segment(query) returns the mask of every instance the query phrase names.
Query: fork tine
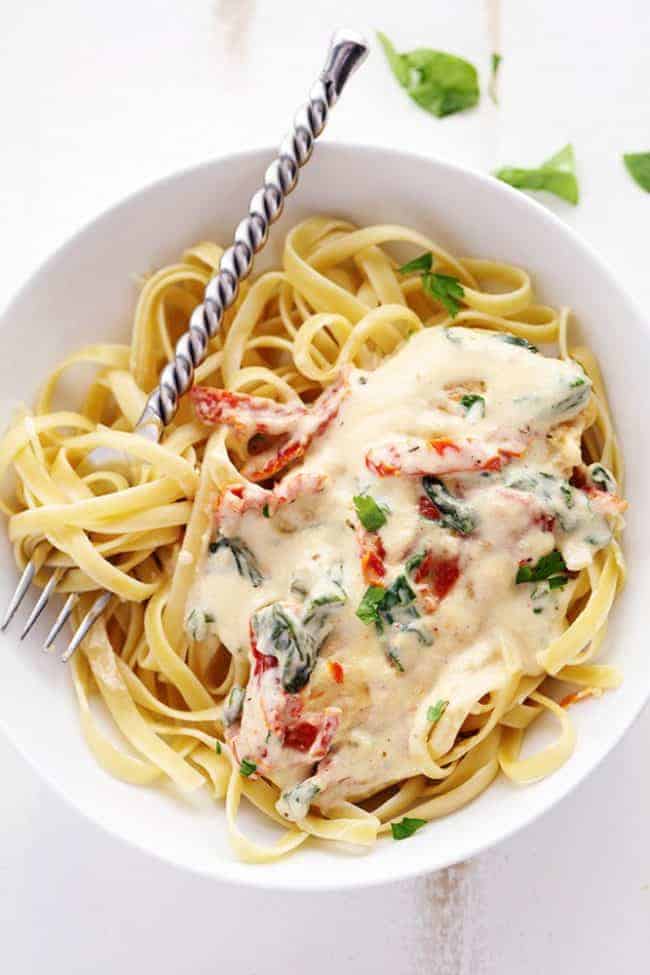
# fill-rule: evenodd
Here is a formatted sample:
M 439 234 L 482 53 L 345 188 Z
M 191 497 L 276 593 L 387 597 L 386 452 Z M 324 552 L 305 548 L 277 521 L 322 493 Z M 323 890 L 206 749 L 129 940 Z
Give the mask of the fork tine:
M 8 606 L 3 620 L 0 626 L 0 630 L 4 631 L 7 627 L 21 604 L 27 591 L 30 586 L 36 571 L 34 561 L 30 559 L 26 565 Z
M 22 641 L 30 631 L 47 605 L 54 590 L 61 577 L 61 570 L 53 572 L 41 593 L 28 618 L 20 635 Z
M 48 650 L 69 618 L 75 605 L 78 600 L 78 595 L 72 592 L 68 597 L 62 609 L 54 623 L 46 638 L 43 649 L 44 651 Z
M 67 662 L 76 650 L 92 626 L 102 614 L 112 596 L 111 592 L 105 592 L 97 598 L 79 626 L 68 646 L 62 654 L 60 658 L 62 662 Z

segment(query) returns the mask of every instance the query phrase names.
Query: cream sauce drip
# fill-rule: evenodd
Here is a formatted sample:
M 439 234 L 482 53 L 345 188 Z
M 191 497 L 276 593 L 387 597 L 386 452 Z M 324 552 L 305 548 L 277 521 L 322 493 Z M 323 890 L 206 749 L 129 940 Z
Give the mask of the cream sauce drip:
M 439 756 L 451 747 L 464 720 L 481 697 L 502 687 L 514 663 L 525 675 L 541 673 L 537 656 L 562 629 L 571 585 L 549 590 L 548 584 L 515 584 L 519 564 L 533 565 L 556 548 L 564 554 L 569 569 L 580 569 L 611 537 L 605 518 L 592 510 L 586 495 L 566 483 L 580 459 L 580 440 L 591 387 L 578 365 L 537 354 L 499 334 L 457 328 L 423 330 L 373 372 L 352 371 L 349 393 L 327 431 L 313 443 L 298 471 L 327 475 L 324 490 L 279 509 L 270 519 L 250 510 L 240 520 L 237 535 L 253 556 L 262 578 L 254 586 L 225 546 L 203 560 L 187 609 L 209 615 L 209 628 L 233 654 L 251 659 L 250 622 L 256 612 L 277 602 L 294 604 L 304 616 L 306 594 L 336 574 L 346 598 L 330 619 L 310 679 L 296 696 L 304 713 L 334 716 L 335 733 L 324 757 L 285 746 L 275 732 L 273 717 L 286 697 L 273 670 L 251 679 L 229 734 L 238 757 L 256 762 L 259 771 L 286 792 L 278 807 L 291 819 L 304 814 L 311 800 L 325 810 L 344 799 L 357 800 L 424 769 L 415 741 L 422 734 L 428 708 L 441 699 L 450 703 L 431 732 L 430 751 Z M 457 565 L 458 577 L 447 593 L 424 604 L 417 595 L 417 627 L 391 628 L 390 640 L 355 615 L 369 585 L 362 573 L 354 496 L 366 493 L 386 510 L 386 523 L 378 530 L 384 550 L 385 587 L 404 573 L 414 591 L 417 587 L 404 566 L 417 553 L 431 552 L 437 564 Z M 420 476 L 379 476 L 368 469 L 365 456 L 370 448 L 426 444 L 435 438 L 518 444 L 522 455 L 507 460 L 502 469 L 444 476 L 444 488 L 470 511 L 475 528 L 464 535 L 442 519 L 429 520 L 419 512 L 424 487 Z

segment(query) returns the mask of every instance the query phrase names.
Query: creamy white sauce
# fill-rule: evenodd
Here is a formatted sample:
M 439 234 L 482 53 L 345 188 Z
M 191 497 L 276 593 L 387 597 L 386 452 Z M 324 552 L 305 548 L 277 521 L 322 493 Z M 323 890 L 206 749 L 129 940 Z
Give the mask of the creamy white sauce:
M 284 747 L 268 716 L 283 696 L 275 670 L 249 682 L 241 716 L 228 728 L 237 756 L 254 761 L 260 772 L 289 793 L 278 807 L 291 819 L 303 815 L 312 800 L 324 810 L 343 799 L 357 800 L 423 769 L 410 744 L 415 718 L 441 698 L 449 703 L 430 740 L 439 755 L 449 748 L 472 706 L 485 694 L 500 687 L 507 678 L 504 644 L 526 674 L 540 673 L 537 656 L 561 631 L 571 584 L 549 591 L 548 584 L 515 584 L 519 564 L 533 565 L 556 548 L 563 553 L 569 570 L 583 567 L 611 537 L 605 518 L 592 510 L 586 495 L 571 487 L 573 505 L 567 508 L 567 480 L 580 460 L 580 442 L 590 385 L 577 365 L 534 353 L 495 334 L 459 328 L 424 330 L 373 373 L 351 372 L 349 394 L 328 429 L 314 441 L 298 470 L 327 475 L 324 490 L 280 508 L 270 519 L 250 510 L 239 520 L 237 536 L 253 554 L 262 577 L 256 585 L 239 571 L 227 546 L 204 558 L 190 597 L 187 616 L 197 609 L 210 615 L 209 627 L 232 653 L 251 659 L 249 624 L 256 611 L 278 601 L 304 608 L 305 593 L 336 573 L 346 595 L 319 651 L 311 677 L 298 694 L 303 714 L 328 714 L 337 726 L 326 755 L 317 764 L 312 753 Z M 362 576 L 354 496 L 365 492 L 388 511 L 379 533 L 385 552 L 385 586 L 404 573 L 408 558 L 429 550 L 438 562 L 458 562 L 459 579 L 429 613 L 417 597 L 419 635 L 412 630 L 391 634 L 392 659 L 387 653 L 388 641 L 355 615 L 369 583 Z M 468 506 L 477 526 L 467 535 L 421 516 L 422 478 L 415 476 L 377 476 L 366 467 L 367 450 L 393 444 L 415 444 L 443 437 L 490 443 L 521 443 L 522 455 L 508 460 L 501 470 L 444 476 L 444 487 Z M 461 405 L 462 395 L 482 396 L 482 404 Z M 291 788 L 309 779 L 297 792 Z

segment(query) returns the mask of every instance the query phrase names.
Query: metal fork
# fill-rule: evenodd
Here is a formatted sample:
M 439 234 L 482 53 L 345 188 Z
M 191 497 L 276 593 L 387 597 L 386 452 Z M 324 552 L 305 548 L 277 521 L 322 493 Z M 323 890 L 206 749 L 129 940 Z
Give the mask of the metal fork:
M 308 100 L 296 114 L 292 129 L 281 145 L 278 155 L 266 171 L 262 188 L 255 193 L 250 202 L 248 215 L 237 227 L 232 245 L 224 252 L 217 272 L 206 285 L 203 302 L 193 311 L 188 329 L 176 344 L 174 359 L 162 370 L 157 387 L 150 395 L 134 431 L 155 442 L 159 441 L 163 431 L 176 415 L 179 399 L 191 388 L 195 370 L 206 358 L 209 340 L 220 330 L 224 314 L 237 298 L 240 284 L 250 273 L 254 257 L 266 244 L 270 227 L 280 216 L 286 198 L 297 185 L 300 169 L 310 159 L 316 138 L 322 133 L 328 118 L 329 110 L 337 101 L 348 79 L 367 57 L 368 45 L 363 36 L 344 30 L 336 32 L 332 38 L 324 67 L 310 91 Z M 0 627 L 4 632 L 16 613 L 46 555 L 39 544 L 40 555 L 34 554 L 24 569 Z M 70 658 L 93 625 L 103 613 L 112 597 L 110 592 L 104 591 L 95 600 L 59 659 L 65 662 Z M 20 639 L 24 638 L 42 614 L 62 577 L 62 570 L 54 570 L 26 621 Z M 49 649 L 70 616 L 79 596 L 75 593 L 70 593 L 46 638 L 44 649 Z

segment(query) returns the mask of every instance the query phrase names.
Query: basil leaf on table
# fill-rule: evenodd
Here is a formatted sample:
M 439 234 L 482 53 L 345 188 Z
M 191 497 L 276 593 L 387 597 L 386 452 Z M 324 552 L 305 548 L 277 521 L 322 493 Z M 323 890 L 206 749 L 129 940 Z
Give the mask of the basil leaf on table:
M 495 173 L 497 178 L 518 189 L 541 190 L 549 192 L 576 206 L 579 201 L 579 187 L 575 170 L 575 157 L 572 145 L 568 143 L 564 148 L 547 160 L 539 167 L 530 169 L 503 167 Z
M 650 192 L 650 152 L 644 152 L 642 153 L 632 153 L 623 155 L 623 160 L 628 171 L 636 183 L 647 192 Z
M 401 86 L 405 88 L 410 96 L 420 107 L 438 117 L 443 117 L 472 107 L 479 102 L 480 92 L 476 68 L 463 58 L 444 52 L 421 48 L 405 53 L 398 53 L 385 34 L 378 32 L 377 36 L 383 48 L 390 67 Z

